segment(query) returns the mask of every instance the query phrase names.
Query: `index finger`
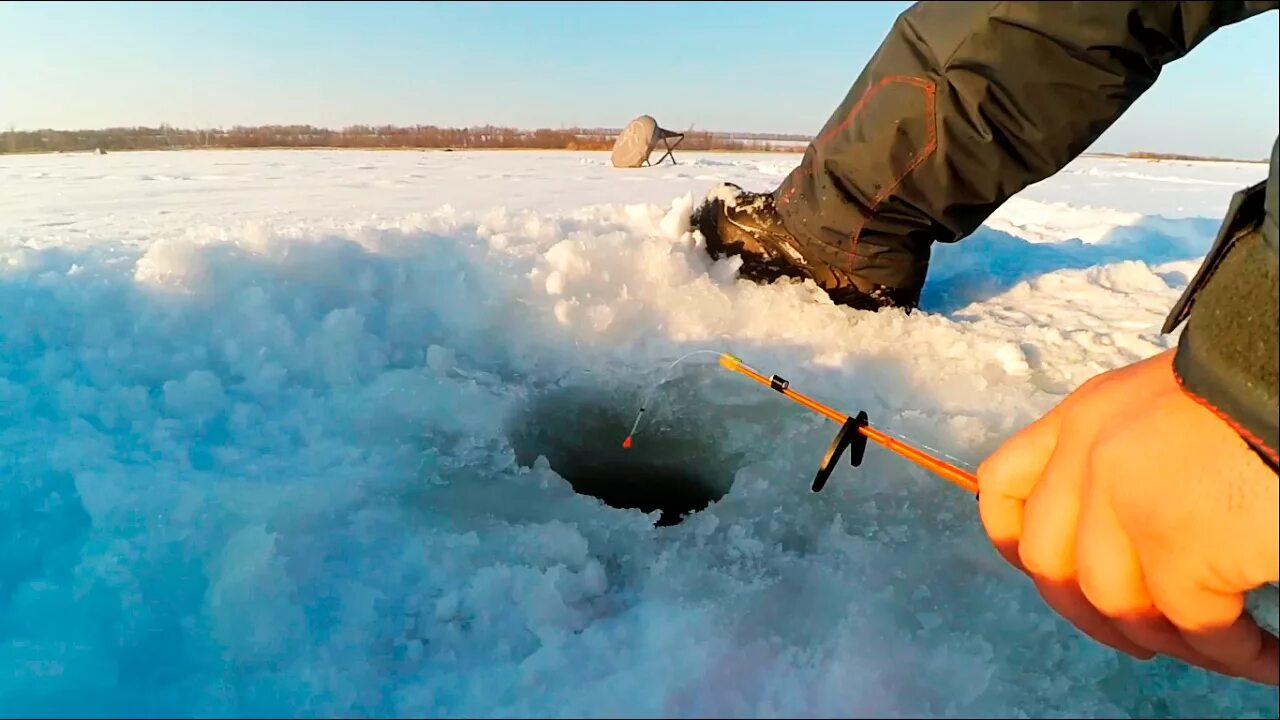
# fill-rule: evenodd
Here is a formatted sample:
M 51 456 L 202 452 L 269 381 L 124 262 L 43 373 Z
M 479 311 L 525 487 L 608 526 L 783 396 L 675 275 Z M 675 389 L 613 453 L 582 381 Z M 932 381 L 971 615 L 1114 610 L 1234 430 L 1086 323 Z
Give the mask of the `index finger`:
M 1054 409 L 1008 439 L 980 464 L 977 473 L 979 488 L 979 513 L 986 533 L 1005 560 L 1018 569 L 1023 569 L 1018 556 L 1018 546 L 1023 530 L 1024 504 L 1040 478 L 1056 447 L 1060 424 L 1059 413 Z

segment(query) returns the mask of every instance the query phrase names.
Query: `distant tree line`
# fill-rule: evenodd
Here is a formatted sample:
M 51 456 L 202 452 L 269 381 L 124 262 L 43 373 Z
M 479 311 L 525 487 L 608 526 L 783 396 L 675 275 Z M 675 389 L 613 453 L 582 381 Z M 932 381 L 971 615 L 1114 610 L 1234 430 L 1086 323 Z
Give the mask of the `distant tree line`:
M 258 148 L 281 147 L 489 149 L 521 148 L 532 149 L 611 150 L 618 129 L 548 129 L 526 130 L 495 126 L 449 128 L 426 125 L 404 126 L 352 126 L 337 130 L 305 125 L 238 126 L 227 129 L 181 129 L 162 125 L 158 127 L 122 127 L 88 130 L 45 130 L 0 132 L 0 153 L 65 152 L 211 148 Z M 734 134 L 689 131 L 679 147 L 686 150 L 705 150 L 796 151 L 796 145 L 768 141 L 798 140 L 804 137 L 755 134 Z
M 1268 158 L 1264 157 L 1260 160 L 1248 160 L 1215 156 L 1201 156 L 1172 153 L 1163 153 L 1139 151 L 1125 153 L 1120 157 L 1152 160 L 1158 162 L 1164 160 L 1195 161 L 1234 162 L 1267 162 Z

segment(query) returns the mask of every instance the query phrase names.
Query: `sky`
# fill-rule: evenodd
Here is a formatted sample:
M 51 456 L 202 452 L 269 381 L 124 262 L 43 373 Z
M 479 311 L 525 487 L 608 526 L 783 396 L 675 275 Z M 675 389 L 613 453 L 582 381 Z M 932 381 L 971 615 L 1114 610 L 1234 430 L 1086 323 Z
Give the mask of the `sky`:
M 816 134 L 886 35 L 896 15 L 911 4 L 903 2 L 568 2 L 350 3 L 268 2 L 144 3 L 0 2 L 0 130 L 172 124 L 184 128 L 296 123 L 337 128 L 353 124 L 503 125 L 517 127 L 619 127 L 638 114 L 651 114 L 668 129 Z M 1090 149 L 1100 151 L 1178 152 L 1256 159 L 1268 156 L 1280 125 L 1280 13 L 1274 12 L 1219 31 L 1186 57 L 1166 67 L 1161 79 Z

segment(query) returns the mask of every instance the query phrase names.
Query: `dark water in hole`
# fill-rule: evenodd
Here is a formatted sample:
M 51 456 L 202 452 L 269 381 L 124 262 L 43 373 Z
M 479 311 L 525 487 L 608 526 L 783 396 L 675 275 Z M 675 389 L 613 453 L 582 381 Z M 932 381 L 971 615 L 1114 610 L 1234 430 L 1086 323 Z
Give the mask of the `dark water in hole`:
M 648 417 L 631 450 L 620 447 L 634 419 L 638 399 L 628 395 L 587 388 L 568 388 L 540 395 L 507 425 L 518 463 L 531 466 L 540 454 L 546 457 L 551 467 L 579 493 L 592 496 L 615 508 L 638 509 L 644 512 L 662 511 L 657 526 L 673 525 L 724 496 L 732 484 L 736 458 L 714 445 L 716 431 L 694 408 L 666 414 L 661 418 Z

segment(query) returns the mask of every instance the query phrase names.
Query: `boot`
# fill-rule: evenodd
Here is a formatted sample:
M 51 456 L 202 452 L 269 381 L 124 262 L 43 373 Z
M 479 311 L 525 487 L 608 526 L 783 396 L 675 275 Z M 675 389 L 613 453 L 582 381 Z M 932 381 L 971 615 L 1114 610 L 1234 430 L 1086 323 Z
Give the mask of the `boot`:
M 741 277 L 766 285 L 783 277 L 812 280 L 826 291 L 834 303 L 864 310 L 898 307 L 910 312 L 918 303 L 918 293 L 907 289 L 895 288 L 868 282 L 848 272 L 812 258 L 804 252 L 804 245 L 786 229 L 776 208 L 773 194 L 749 192 L 732 183 L 723 183 L 709 193 L 705 202 L 692 215 L 692 226 L 700 230 L 705 239 L 707 251 L 712 259 L 736 255 L 742 258 Z

